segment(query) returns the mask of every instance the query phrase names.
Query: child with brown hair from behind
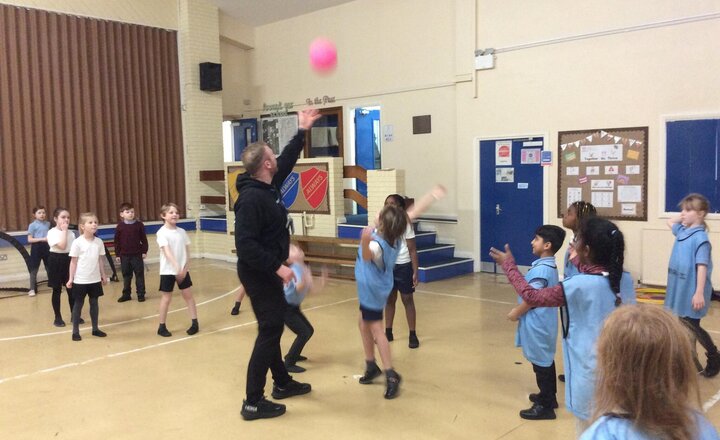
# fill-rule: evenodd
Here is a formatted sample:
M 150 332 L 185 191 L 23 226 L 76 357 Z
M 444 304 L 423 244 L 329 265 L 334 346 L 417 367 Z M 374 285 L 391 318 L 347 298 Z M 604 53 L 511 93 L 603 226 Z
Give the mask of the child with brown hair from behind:
M 121 220 L 116 227 L 114 238 L 114 245 L 117 261 L 120 262 L 123 279 L 123 286 L 122 295 L 117 302 L 123 302 L 131 300 L 131 283 L 134 274 L 135 277 L 136 291 L 138 302 L 144 302 L 146 293 L 144 276 L 145 268 L 144 263 L 148 250 L 148 242 L 143 223 L 135 218 L 135 211 L 132 204 L 126 202 L 120 205 L 120 214 Z
M 702 440 L 719 439 L 718 433 L 701 412 L 696 372 L 690 351 L 690 341 L 687 332 L 677 318 L 661 308 L 648 305 L 627 305 L 612 312 L 605 322 L 597 344 L 598 363 L 593 423 L 581 436 L 581 440 L 606 439 L 640 440 L 651 439 L 682 440 L 693 439 Z
M 355 268 L 355 272 L 360 310 L 359 326 L 365 355 L 366 368 L 363 376 L 358 379 L 361 384 L 371 384 L 373 380 L 383 372 L 376 363 L 374 350 L 377 345 L 386 375 L 386 390 L 383 396 L 387 399 L 392 399 L 398 396 L 401 377 L 393 368 L 389 343 L 383 325 L 383 312 L 394 282 L 393 272 L 400 246 L 400 240 L 406 231 L 408 221 L 414 220 L 435 201 L 445 196 L 446 192 L 444 187 L 437 185 L 433 190 L 419 199 L 406 213 L 400 208 L 391 204 L 385 205 L 376 220 L 376 227 L 369 225 L 362 232 Z

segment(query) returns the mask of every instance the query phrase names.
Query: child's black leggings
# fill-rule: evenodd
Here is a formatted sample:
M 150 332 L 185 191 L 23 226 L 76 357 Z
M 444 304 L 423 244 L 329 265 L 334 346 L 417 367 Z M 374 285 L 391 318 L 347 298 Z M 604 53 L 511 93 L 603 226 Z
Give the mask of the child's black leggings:
M 73 333 L 78 335 L 79 331 L 79 322 L 83 305 L 84 305 L 85 296 L 84 295 L 76 299 L 73 307 L 72 314 Z M 98 297 L 89 297 L 90 310 L 90 314 L 92 326 L 92 330 L 98 330 L 98 320 L 99 314 Z
M 697 341 L 699 341 L 702 346 L 706 351 L 708 355 L 717 353 L 718 350 L 711 337 L 700 325 L 700 319 L 696 319 L 687 317 L 682 317 L 681 320 L 690 330 Z
M 61 319 L 62 315 L 61 310 L 61 302 L 62 287 L 52 287 L 52 296 L 51 298 L 53 310 L 56 318 Z M 66 289 L 68 296 L 68 298 L 71 314 L 73 310 L 74 301 L 71 289 Z

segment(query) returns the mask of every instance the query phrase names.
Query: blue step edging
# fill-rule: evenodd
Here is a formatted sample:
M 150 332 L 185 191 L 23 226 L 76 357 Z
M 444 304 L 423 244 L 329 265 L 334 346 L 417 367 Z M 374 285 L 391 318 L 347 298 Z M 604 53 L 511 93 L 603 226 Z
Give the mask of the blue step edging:
M 452 260 L 428 266 L 419 266 L 418 277 L 419 281 L 425 283 L 449 278 L 474 272 L 474 261 L 470 258 L 453 258 Z
M 419 266 L 427 266 L 443 262 L 450 260 L 454 257 L 455 247 L 454 245 L 446 244 L 434 244 L 434 245 L 423 247 L 418 247 L 417 250 L 418 260 Z
M 219 232 L 227 232 L 227 219 L 224 217 L 219 217 L 215 218 L 211 217 L 200 217 L 200 231 Z
M 95 235 L 103 241 L 114 240 L 116 225 L 104 225 L 99 227 Z M 196 231 L 196 219 L 182 219 L 177 222 L 178 226 L 187 231 Z M 162 227 L 163 222 L 154 221 L 151 223 L 144 223 L 146 235 L 156 234 L 158 230 Z M 24 231 L 9 232 L 8 234 L 14 237 L 21 245 L 27 246 L 28 244 L 27 240 L 28 234 Z M 76 236 L 79 236 L 79 231 L 72 229 Z M 5 245 L 0 241 L 0 248 Z

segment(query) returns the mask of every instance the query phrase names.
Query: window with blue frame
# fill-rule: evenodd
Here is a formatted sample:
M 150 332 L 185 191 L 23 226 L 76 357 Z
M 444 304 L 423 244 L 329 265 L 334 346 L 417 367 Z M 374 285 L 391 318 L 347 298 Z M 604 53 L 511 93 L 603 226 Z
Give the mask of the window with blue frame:
M 679 211 L 677 204 L 689 193 L 700 193 L 709 199 L 712 213 L 720 213 L 720 119 L 698 119 L 692 120 L 667 121 L 666 126 L 666 157 L 665 212 L 675 212 Z

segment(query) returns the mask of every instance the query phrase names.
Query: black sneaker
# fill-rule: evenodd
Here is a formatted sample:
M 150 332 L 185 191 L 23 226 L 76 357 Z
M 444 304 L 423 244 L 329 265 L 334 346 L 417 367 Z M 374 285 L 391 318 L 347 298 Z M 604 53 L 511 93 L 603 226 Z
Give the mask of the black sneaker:
M 194 323 L 192 323 L 190 327 L 186 330 L 186 333 L 189 335 L 193 335 L 199 332 L 199 325 Z
M 387 375 L 386 382 L 386 390 L 384 394 L 384 399 L 392 399 L 398 396 L 401 379 L 400 375 L 394 372 Z
M 363 376 L 359 378 L 359 383 L 364 384 L 371 384 L 373 381 L 373 379 L 381 375 L 382 371 L 377 364 L 373 364 L 371 368 L 369 368 L 365 371 Z
M 419 341 L 416 335 L 417 334 L 412 333 L 409 337 L 409 348 L 414 349 L 419 347 Z
M 537 393 L 530 393 L 528 397 L 530 402 L 534 403 L 538 403 L 539 394 Z M 557 409 L 559 406 L 557 400 L 554 400 L 552 407 L 553 409 Z
M 239 315 L 240 312 L 239 307 L 233 307 L 230 314 L 234 316 Z
M 57 327 L 65 327 L 66 325 L 62 318 L 56 318 L 54 321 L 53 325 Z
M 306 394 L 311 391 L 311 385 L 307 383 L 301 383 L 291 379 L 290 381 L 281 387 L 276 384 L 273 385 L 272 397 L 279 400 L 287 398 L 298 395 Z
M 544 407 L 538 403 L 534 403 L 532 407 L 528 409 L 519 411 L 519 414 L 521 418 L 529 420 L 549 420 L 556 419 L 556 415 L 553 409 Z
M 707 354 L 708 358 L 707 364 L 702 373 L 706 377 L 710 378 L 716 376 L 720 371 L 720 354 L 718 351 L 713 354 Z
M 106 333 L 101 330 L 97 329 L 92 331 L 92 335 L 98 337 L 106 337 L 107 335 Z
M 146 298 L 145 300 L 145 295 L 138 295 L 138 302 L 145 302 Z
M 116 301 L 120 303 L 124 302 L 129 301 L 132 299 L 130 295 L 123 295 Z
M 286 370 L 291 373 L 301 373 L 306 371 L 306 369 L 302 367 L 295 364 L 290 364 L 292 365 L 286 365 Z
M 264 418 L 272 418 L 280 416 L 286 412 L 286 405 L 276 403 L 263 398 L 255 404 L 251 404 L 244 400 L 241 412 L 243 419 L 249 421 Z
M 75 341 L 81 341 L 82 339 L 79 333 L 73 333 L 72 336 L 72 340 Z
M 170 337 L 173 335 L 167 329 L 164 325 L 160 325 L 158 329 L 157 334 L 164 337 Z

